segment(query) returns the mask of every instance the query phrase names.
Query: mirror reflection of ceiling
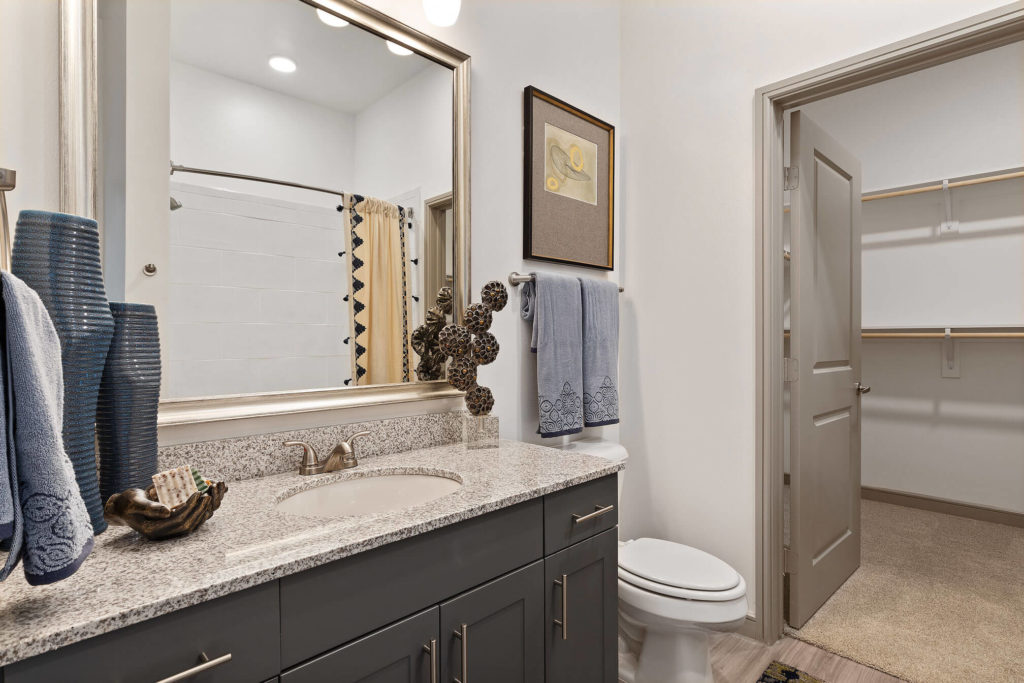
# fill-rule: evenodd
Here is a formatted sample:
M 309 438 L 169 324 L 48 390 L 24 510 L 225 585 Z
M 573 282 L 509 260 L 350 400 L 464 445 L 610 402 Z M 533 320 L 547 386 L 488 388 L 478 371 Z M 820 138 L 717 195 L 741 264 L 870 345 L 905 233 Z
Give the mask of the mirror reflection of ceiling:
M 346 113 L 358 113 L 433 63 L 419 55 L 398 56 L 389 51 L 383 39 L 355 26 L 331 27 L 319 20 L 315 8 L 297 0 L 174 0 L 171 4 L 171 59 Z M 267 61 L 273 56 L 284 56 L 295 62 L 297 69 L 292 73 L 281 73 L 271 68 Z

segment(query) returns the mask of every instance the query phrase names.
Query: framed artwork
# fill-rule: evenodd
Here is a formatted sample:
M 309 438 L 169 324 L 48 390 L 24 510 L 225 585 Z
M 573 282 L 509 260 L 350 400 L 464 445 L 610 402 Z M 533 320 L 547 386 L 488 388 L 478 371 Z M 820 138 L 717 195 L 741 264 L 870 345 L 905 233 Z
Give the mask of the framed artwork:
M 524 92 L 524 223 L 523 258 L 563 263 L 609 270 L 614 270 L 613 236 L 614 188 L 614 128 L 615 127 L 529 85 Z

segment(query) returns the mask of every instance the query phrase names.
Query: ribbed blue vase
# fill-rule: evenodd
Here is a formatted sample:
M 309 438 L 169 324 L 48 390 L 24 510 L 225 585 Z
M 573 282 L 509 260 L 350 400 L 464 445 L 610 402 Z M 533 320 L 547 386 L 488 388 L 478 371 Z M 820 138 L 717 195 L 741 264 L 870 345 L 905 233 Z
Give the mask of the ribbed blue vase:
M 89 511 L 94 533 L 99 534 L 107 528 L 100 496 L 95 448 L 97 396 L 114 325 L 106 297 L 102 271 L 97 221 L 73 215 L 41 211 L 22 211 L 19 215 L 12 253 L 12 272 L 37 292 L 49 312 L 61 344 L 64 388 L 63 438 L 65 449 L 73 465 L 81 494 Z
M 157 418 L 161 377 L 160 347 L 156 311 L 152 305 L 126 303 L 109 303 L 114 322 L 114 329 L 100 386 L 97 411 L 97 434 L 100 462 L 100 492 L 103 499 L 130 488 L 145 488 L 152 483 L 152 476 L 157 470 Z

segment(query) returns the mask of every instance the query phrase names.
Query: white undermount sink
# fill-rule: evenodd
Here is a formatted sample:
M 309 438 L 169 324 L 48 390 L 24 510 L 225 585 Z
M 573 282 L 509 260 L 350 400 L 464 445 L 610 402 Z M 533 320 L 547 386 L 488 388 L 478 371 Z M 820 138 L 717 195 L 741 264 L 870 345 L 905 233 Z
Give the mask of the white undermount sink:
M 342 480 L 298 492 L 283 499 L 276 506 L 279 511 L 297 515 L 321 517 L 356 516 L 405 509 L 426 503 L 454 492 L 462 486 L 461 482 L 449 477 L 425 474 L 383 473 Z

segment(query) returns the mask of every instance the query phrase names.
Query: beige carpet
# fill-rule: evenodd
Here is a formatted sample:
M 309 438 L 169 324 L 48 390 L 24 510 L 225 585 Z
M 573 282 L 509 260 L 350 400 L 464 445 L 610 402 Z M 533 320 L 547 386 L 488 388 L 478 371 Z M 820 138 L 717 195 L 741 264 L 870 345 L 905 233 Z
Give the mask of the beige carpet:
M 862 501 L 862 566 L 825 604 L 803 628 L 789 635 L 916 683 L 955 681 L 1024 682 L 1024 529 L 973 520 L 870 501 Z

